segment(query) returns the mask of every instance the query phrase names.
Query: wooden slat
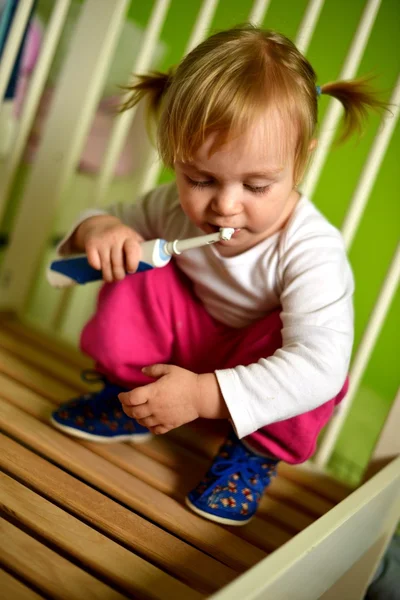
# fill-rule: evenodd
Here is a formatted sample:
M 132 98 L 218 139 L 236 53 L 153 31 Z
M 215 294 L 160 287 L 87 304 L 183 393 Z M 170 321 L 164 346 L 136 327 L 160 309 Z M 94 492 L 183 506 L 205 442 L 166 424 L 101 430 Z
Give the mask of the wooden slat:
M 250 567 L 263 558 L 265 553 L 221 527 L 192 513 L 180 503 L 172 499 L 135 477 L 96 455 L 76 441 L 62 434 L 50 426 L 44 424 L 0 398 L 0 425 L 3 430 L 76 475 L 148 518 L 231 567 L 240 570 Z
M 8 573 L 2 569 L 0 569 L 0 587 L 4 599 L 23 600 L 41 600 L 43 597 L 38 594 L 28 587 L 24 585 L 19 581 L 13 577 Z
M 30 323 L 25 323 L 17 318 L 11 313 L 0 312 L 0 329 L 12 334 L 22 342 L 30 342 L 33 347 L 40 349 L 44 349 L 47 353 L 60 359 L 66 364 L 74 366 L 78 369 L 92 368 L 93 364 L 93 360 L 79 352 L 76 348 L 62 340 L 59 337 L 50 335 L 50 333 Z
M 125 597 L 98 580 L 28 535 L 4 519 L 0 519 L 0 545 L 2 549 L 0 560 L 11 572 L 27 581 L 55 600 L 82 600 L 82 598 L 93 600 L 121 600 Z
M 3 348 L 0 348 L 0 371 L 6 374 L 47 398 L 56 398 L 62 401 L 65 401 L 77 395 L 77 390 L 74 386 L 63 383 L 53 378 L 49 375 L 33 366 L 27 364 L 21 359 L 17 357 Z
M 9 438 L 0 434 L 0 467 L 26 485 L 63 508 L 134 551 L 193 587 L 205 592 L 215 591 L 234 579 L 237 573 L 233 570 L 171 535 L 73 477 Z M 42 531 L 42 535 L 46 536 L 46 531 Z
M 74 388 L 78 391 L 85 392 L 88 390 L 93 390 L 93 385 L 86 383 L 81 379 L 79 370 L 74 366 L 70 366 L 61 359 L 56 356 L 50 355 L 48 351 L 34 346 L 29 340 L 25 342 L 16 338 L 16 336 L 0 328 L 0 347 L 10 352 L 10 353 L 23 360 L 25 364 L 38 367 L 44 372 L 57 377 L 58 380 Z
M 129 595 L 152 599 L 178 598 L 183 600 L 190 599 L 195 600 L 201 598 L 200 594 L 124 548 L 19 483 L 7 475 L 0 473 L 0 506 L 3 511 L 28 528 L 48 540 L 52 545 L 67 553 L 85 567 L 111 583 Z

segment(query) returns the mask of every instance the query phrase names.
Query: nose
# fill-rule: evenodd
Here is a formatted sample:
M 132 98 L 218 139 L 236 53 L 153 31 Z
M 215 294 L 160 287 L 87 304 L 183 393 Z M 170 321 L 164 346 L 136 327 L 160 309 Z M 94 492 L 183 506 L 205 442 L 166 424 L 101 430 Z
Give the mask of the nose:
M 217 190 L 214 195 L 211 203 L 211 207 L 214 212 L 219 215 L 224 216 L 229 216 L 239 214 L 242 210 L 242 203 L 239 194 L 234 191 L 230 190 Z

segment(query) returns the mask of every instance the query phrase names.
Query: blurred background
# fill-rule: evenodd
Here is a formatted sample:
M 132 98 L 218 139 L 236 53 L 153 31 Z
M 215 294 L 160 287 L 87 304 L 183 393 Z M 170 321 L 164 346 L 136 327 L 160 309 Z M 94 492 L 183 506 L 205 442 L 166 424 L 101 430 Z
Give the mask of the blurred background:
M 60 309 L 60 292 L 49 287 L 43 274 L 57 242 L 68 229 L 78 212 L 96 203 L 96 183 L 115 117 L 115 108 L 121 93 L 120 87 L 128 82 L 134 61 L 143 44 L 144 32 L 155 4 L 152 0 L 128 1 L 124 22 L 105 77 L 100 99 L 91 115 L 92 123 L 76 167 L 63 187 L 61 198 L 46 249 L 43 253 L 23 312 L 24 318 L 43 329 L 55 332 L 63 339 L 76 345 L 81 328 L 93 309 L 97 286 L 74 291 L 73 295 L 63 295 Z M 399 385 L 399 367 L 400 295 L 397 291 L 328 467 L 335 475 L 352 483 L 358 482 Z M 400 230 L 400 179 L 399 175 L 400 129 L 397 124 L 390 141 L 358 230 L 350 249 L 350 258 L 356 281 L 355 307 L 356 321 L 355 352 L 359 344 L 397 244 Z M 18 208 L 38 152 L 57 83 L 65 63 L 84 2 L 73 0 L 69 5 L 68 11 L 29 135 L 6 198 L 0 226 L 0 259 L 5 256 Z M 360 138 L 355 137 L 342 146 L 332 145 L 312 196 L 314 203 L 337 227 L 341 227 L 381 121 L 381 116 L 372 113 L 364 133 Z M 318 83 L 322 85 L 339 77 L 361 17 L 368 4 L 366 0 L 327 0 L 321 3 L 322 8 L 306 54 L 318 75 Z M 14 89 L 10 90 L 0 114 L 0 182 L 29 86 L 55 4 L 55 0 L 37 0 L 33 6 Z M 382 0 L 357 73 L 374 75 L 374 86 L 388 102 L 400 70 L 400 0 Z M 143 125 L 143 112 L 140 108 L 134 118 L 122 151 L 115 166 L 114 176 L 101 200 L 101 204 L 118 201 L 132 202 L 143 187 L 143 173 L 150 169 L 155 173 L 153 183 L 170 181 L 174 174 L 158 167 Z M 171 0 L 150 64 L 152 68 L 164 70 L 178 63 L 185 51 L 191 31 L 203 4 L 201 0 Z M 302 20 L 309 4 L 308 0 L 271 0 L 262 20 L 262 27 L 278 30 L 295 41 Z M 206 33 L 210 33 L 247 21 L 254 5 L 253 0 L 219 0 Z M 13 3 L 0 0 L 0 59 L 6 38 L 6 12 Z M 319 123 L 323 122 L 331 100 L 321 97 L 319 103 Z M 32 228 L 40 228 L 41 222 L 32 222 Z

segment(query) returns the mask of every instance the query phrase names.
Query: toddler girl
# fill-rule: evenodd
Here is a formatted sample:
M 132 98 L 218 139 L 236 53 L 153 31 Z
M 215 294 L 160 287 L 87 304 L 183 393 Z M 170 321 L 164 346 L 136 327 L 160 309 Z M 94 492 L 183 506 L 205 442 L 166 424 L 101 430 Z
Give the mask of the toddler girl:
M 347 390 L 347 376 L 353 340 L 353 278 L 341 235 L 297 188 L 314 147 L 320 93 L 340 99 L 345 109 L 345 137 L 359 126 L 367 107 L 381 107 L 362 80 L 316 85 L 316 75 L 308 61 L 286 37 L 246 25 L 213 35 L 186 56 L 173 74 L 154 73 L 136 78 L 126 110 L 146 96 L 158 118 L 158 145 L 163 162 L 174 170 L 176 181 L 153 190 L 134 203 L 85 212 L 61 244 L 60 255 L 85 251 L 92 267 L 101 270 L 105 284 L 100 292 L 96 313 L 82 331 L 81 349 L 96 361 L 96 369 L 105 380 L 102 392 L 80 397 L 60 407 L 52 416 L 53 425 L 75 436 L 100 442 L 141 441 L 198 418 L 230 420 L 232 431 L 202 482 L 186 496 L 188 507 L 207 518 L 230 525 L 242 525 L 252 517 L 280 459 L 295 465 L 308 459 L 315 450 L 317 437 Z M 138 267 L 141 240 L 186 238 L 217 231 L 224 226 L 236 230 L 231 240 L 184 252 L 163 268 L 126 276 Z

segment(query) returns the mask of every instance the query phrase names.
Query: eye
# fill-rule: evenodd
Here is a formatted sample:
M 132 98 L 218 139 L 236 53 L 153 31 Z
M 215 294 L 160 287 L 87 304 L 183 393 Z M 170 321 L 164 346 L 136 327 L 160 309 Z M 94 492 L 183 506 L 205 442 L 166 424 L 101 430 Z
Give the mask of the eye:
M 190 186 L 196 189 L 200 189 L 205 188 L 210 186 L 214 184 L 213 180 L 200 181 L 194 180 L 187 176 L 185 176 L 186 179 Z
M 264 186 L 252 186 L 245 184 L 244 183 L 244 187 L 252 193 L 257 194 L 264 194 L 268 192 L 271 187 L 271 184 Z

